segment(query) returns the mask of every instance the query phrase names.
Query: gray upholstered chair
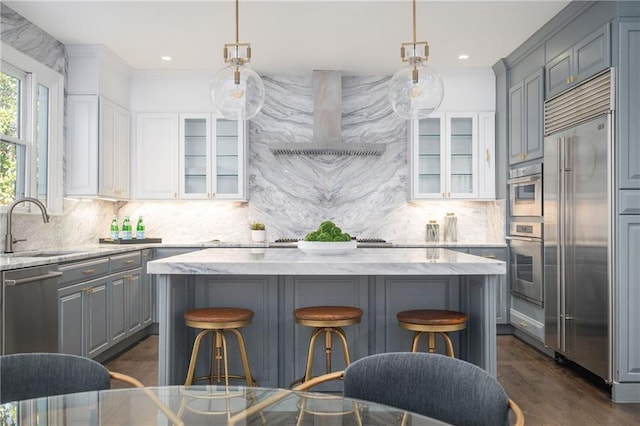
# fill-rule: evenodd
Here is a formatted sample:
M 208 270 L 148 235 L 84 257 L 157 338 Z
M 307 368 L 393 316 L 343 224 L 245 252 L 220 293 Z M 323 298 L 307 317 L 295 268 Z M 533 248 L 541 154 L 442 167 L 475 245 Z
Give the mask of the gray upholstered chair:
M 109 389 L 111 385 L 111 379 L 121 381 L 135 387 L 143 387 L 144 385 L 134 378 L 123 374 L 112 372 L 99 363 L 88 358 L 68 354 L 48 353 L 24 353 L 0 356 L 0 403 L 64 394 Z
M 518 405 L 509 398 L 500 384 L 486 370 L 465 361 L 437 354 L 405 352 L 372 355 L 355 361 L 342 372 L 336 372 L 317 377 L 293 389 L 305 390 L 325 381 L 343 378 L 344 382 L 343 391 L 344 396 L 383 404 L 425 415 L 455 425 L 469 425 L 496 426 L 509 424 L 509 410 L 513 411 L 514 425 L 524 425 L 524 417 Z

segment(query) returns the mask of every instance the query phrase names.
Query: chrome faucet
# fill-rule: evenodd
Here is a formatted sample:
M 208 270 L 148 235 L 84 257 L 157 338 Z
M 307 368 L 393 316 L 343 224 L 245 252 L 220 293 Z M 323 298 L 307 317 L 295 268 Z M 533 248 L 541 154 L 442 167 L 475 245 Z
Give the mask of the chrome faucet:
M 48 223 L 50 218 L 47 212 L 46 208 L 42 202 L 35 198 L 29 197 L 24 197 L 26 198 L 19 199 L 15 201 L 8 207 L 7 214 L 6 232 L 5 239 L 5 253 L 13 253 L 13 244 L 18 242 L 18 240 L 14 240 L 12 233 L 12 214 L 15 206 L 21 203 L 30 202 L 38 206 L 41 210 L 44 223 Z

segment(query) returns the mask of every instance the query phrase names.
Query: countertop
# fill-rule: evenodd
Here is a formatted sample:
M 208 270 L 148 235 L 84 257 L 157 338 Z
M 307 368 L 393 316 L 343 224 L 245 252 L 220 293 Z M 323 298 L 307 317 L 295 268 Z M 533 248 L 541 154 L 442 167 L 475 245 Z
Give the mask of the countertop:
M 300 250 L 284 248 L 231 248 L 226 250 L 206 249 L 148 262 L 147 272 L 152 274 L 185 275 L 503 275 L 507 272 L 505 262 L 470 255 L 441 248 L 360 248 L 338 255 L 307 254 Z
M 59 247 L 46 249 L 20 251 L 10 254 L 0 254 L 0 271 L 22 268 L 26 267 L 75 261 L 111 255 L 149 248 L 193 248 L 197 249 L 214 248 L 247 248 L 262 249 L 269 248 L 269 243 L 207 241 L 209 242 L 181 243 L 113 244 L 95 244 L 80 246 Z M 505 248 L 507 243 L 459 242 L 442 242 L 432 243 L 410 242 L 393 243 L 391 248 L 432 248 L 436 247 L 457 248 L 472 248 L 476 247 L 489 248 Z M 383 250 L 381 247 L 367 250 Z M 282 250 L 292 250 L 292 248 L 286 248 Z M 276 250 L 274 247 L 268 250 Z

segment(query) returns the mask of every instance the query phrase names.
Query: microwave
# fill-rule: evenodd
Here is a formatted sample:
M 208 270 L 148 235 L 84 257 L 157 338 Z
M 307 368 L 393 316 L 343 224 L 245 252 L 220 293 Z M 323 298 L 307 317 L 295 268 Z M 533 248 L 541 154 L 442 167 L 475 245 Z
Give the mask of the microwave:
M 507 182 L 509 190 L 509 196 L 510 216 L 515 217 L 543 217 L 542 192 L 542 164 L 528 166 L 510 170 L 510 177 Z

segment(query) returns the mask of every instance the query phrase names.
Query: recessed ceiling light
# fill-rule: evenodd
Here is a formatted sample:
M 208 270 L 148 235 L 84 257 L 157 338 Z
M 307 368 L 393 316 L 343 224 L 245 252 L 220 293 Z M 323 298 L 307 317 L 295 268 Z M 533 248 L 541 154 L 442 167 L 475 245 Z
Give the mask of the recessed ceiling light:
M 469 59 L 470 55 L 466 54 L 460 54 L 458 57 L 458 59 L 463 60 Z
M 161 60 L 166 61 L 171 61 L 174 59 L 170 56 L 161 56 Z

